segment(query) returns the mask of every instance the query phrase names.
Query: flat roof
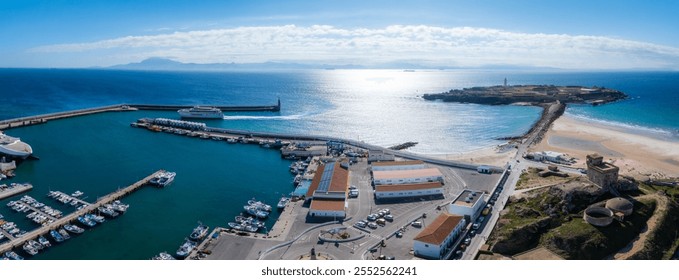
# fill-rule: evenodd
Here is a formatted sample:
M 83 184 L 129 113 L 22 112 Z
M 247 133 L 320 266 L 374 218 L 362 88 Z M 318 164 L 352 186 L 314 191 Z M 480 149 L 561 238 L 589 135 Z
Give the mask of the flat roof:
M 382 161 L 370 163 L 374 166 L 393 166 L 412 165 L 417 165 L 424 164 L 424 162 L 420 160 L 411 160 L 407 161 Z
M 442 213 L 433 221 L 418 234 L 414 239 L 415 240 L 431 244 L 435 244 L 440 245 L 459 223 L 464 219 L 462 216 L 454 215 L 446 213 Z
M 456 197 L 452 204 L 460 206 L 472 207 L 483 195 L 483 192 L 466 189 Z M 468 202 L 467 203 L 466 199 L 471 196 L 472 199 Z M 477 195 L 472 195 L 475 194 Z
M 349 171 L 341 167 L 339 163 L 335 162 L 328 164 L 323 164 L 319 166 L 305 197 L 311 198 L 316 191 L 328 193 L 333 192 L 346 192 L 348 187 L 349 175 Z
M 314 210 L 325 211 L 344 211 L 345 209 L 345 200 L 329 200 L 317 199 L 313 199 L 310 206 L 310 209 Z
M 373 172 L 373 178 L 377 180 L 384 179 L 391 179 L 412 178 L 416 178 L 438 176 L 442 176 L 441 171 L 437 168 L 425 168 L 421 169 L 401 170 L 374 171 Z
M 375 186 L 375 192 L 388 192 L 397 191 L 412 190 L 433 189 L 438 188 L 442 188 L 442 184 L 439 182 L 427 182 L 429 183 L 417 184 L 413 184 L 391 185 L 379 185 Z

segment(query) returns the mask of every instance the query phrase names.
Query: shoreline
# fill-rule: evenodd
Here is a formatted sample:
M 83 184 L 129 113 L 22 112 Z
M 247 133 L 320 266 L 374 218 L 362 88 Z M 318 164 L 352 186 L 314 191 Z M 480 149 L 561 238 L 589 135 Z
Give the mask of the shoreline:
M 602 155 L 609 161 L 620 167 L 620 175 L 627 175 L 640 179 L 652 178 L 657 179 L 671 177 L 679 177 L 679 140 L 670 138 L 659 134 L 647 133 L 643 127 L 637 128 L 629 128 L 595 120 L 585 120 L 569 114 L 565 114 L 554 122 L 540 142 L 531 147 L 529 151 L 545 151 L 550 150 L 567 154 L 578 159 L 574 167 L 584 167 L 585 156 L 589 153 L 598 153 Z

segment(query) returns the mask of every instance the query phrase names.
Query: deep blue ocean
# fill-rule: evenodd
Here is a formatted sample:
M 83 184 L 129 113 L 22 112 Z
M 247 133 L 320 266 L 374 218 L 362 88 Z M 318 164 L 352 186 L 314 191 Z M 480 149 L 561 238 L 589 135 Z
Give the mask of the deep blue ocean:
M 556 72 L 544 73 L 481 71 L 324 70 L 304 71 L 232 72 L 167 72 L 29 69 L 0 69 L 0 119 L 4 119 L 121 103 L 250 105 L 273 105 L 279 97 L 283 106 L 281 112 L 229 113 L 225 119 L 209 121 L 210 126 L 266 131 L 308 133 L 353 138 L 384 146 L 410 141 L 420 142 L 411 151 L 426 153 L 457 153 L 500 144 L 496 138 L 523 134 L 539 116 L 540 108 L 517 106 L 491 106 L 424 101 L 420 96 L 425 93 L 443 92 L 452 88 L 497 85 L 506 77 L 510 84 L 544 84 L 598 86 L 619 89 L 630 95 L 630 99 L 601 106 L 569 106 L 567 114 L 627 126 L 650 128 L 649 133 L 675 134 L 679 126 L 679 73 L 570 73 Z M 178 117 L 175 112 L 136 111 L 98 114 L 53 121 L 41 125 L 11 129 L 7 133 L 30 143 L 40 160 L 26 161 L 17 170 L 17 178 L 5 182 L 31 182 L 35 187 L 28 194 L 49 205 L 68 211 L 73 210 L 45 196 L 49 190 L 73 191 L 82 190 L 90 201 L 136 181 L 159 169 L 177 171 L 177 180 L 165 189 L 144 188 L 122 200 L 132 206 L 126 214 L 38 255 L 35 259 L 147 259 L 162 251 L 174 252 L 198 221 L 213 226 L 223 226 L 242 210 L 242 205 L 252 196 L 274 205 L 281 195 L 292 191 L 292 177 L 287 168 L 291 162 L 280 158 L 279 152 L 254 145 L 231 144 L 152 132 L 129 127 L 129 123 L 143 117 Z M 4 205 L 14 198 L 0 200 L 0 213 L 27 231 L 37 226 Z M 273 225 L 278 214 L 274 213 L 266 224 Z

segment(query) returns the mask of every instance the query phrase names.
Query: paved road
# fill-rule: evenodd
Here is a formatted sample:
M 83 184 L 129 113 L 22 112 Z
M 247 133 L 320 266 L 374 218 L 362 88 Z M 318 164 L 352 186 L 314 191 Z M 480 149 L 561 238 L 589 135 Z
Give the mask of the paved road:
M 522 158 L 522 155 L 526 153 L 531 145 L 537 140 L 540 135 L 544 134 L 551 124 L 550 120 L 554 114 L 557 114 L 561 104 L 554 104 L 547 108 L 549 115 L 539 121 L 532 133 L 525 138 L 517 147 L 517 151 L 508 164 L 507 168 L 511 166 L 511 170 L 504 185 L 503 189 L 500 193 L 482 230 L 475 236 L 461 257 L 461 259 L 470 260 L 475 258 L 481 246 L 486 243 L 487 239 L 494 228 L 499 218 L 501 212 L 504 208 L 510 196 L 516 192 L 515 186 L 519 179 L 522 170 L 526 169 L 530 166 L 542 166 L 542 163 L 528 161 Z M 581 174 L 577 169 L 569 168 L 563 168 L 564 172 L 575 173 Z

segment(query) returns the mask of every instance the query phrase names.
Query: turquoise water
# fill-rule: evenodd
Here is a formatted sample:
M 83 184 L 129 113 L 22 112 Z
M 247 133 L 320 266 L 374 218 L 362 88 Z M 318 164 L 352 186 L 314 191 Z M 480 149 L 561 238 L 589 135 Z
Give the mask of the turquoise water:
M 672 134 L 679 128 L 679 106 L 678 73 L 551 73 L 460 71 L 340 70 L 330 71 L 212 72 L 160 72 L 26 69 L 0 69 L 0 119 L 123 103 L 259 105 L 273 104 L 279 97 L 283 103 L 282 112 L 229 113 L 225 120 L 207 121 L 210 126 L 261 131 L 318 134 L 357 139 L 385 146 L 410 141 L 420 142 L 411 151 L 425 153 L 458 153 L 499 144 L 496 138 L 523 134 L 539 116 L 540 108 L 515 106 L 488 106 L 424 101 L 420 97 L 423 93 L 442 92 L 454 88 L 497 85 L 507 76 L 510 84 L 542 84 L 602 86 L 623 90 L 633 98 L 602 106 L 569 106 L 567 114 L 656 130 Z M 177 117 L 176 112 L 133 112 L 100 114 L 55 121 L 42 125 L 13 129 L 7 132 L 30 143 L 40 160 L 24 162 L 18 170 L 15 181 L 32 183 L 36 187 L 28 194 L 47 204 L 65 210 L 73 210 L 45 196 L 49 190 L 84 191 L 88 202 L 132 183 L 161 168 L 178 172 L 175 182 L 165 189 L 143 188 L 122 200 L 132 206 L 126 214 L 38 255 L 35 259 L 147 259 L 162 251 L 174 252 L 198 221 L 214 226 L 223 226 L 241 211 L 243 204 L 253 196 L 274 205 L 280 196 L 293 190 L 287 161 L 281 159 L 278 151 L 259 148 L 255 145 L 237 145 L 152 132 L 129 127 L 129 123 L 143 117 Z M 0 213 L 27 230 L 36 226 L 4 205 L 10 199 L 0 200 Z M 275 215 L 267 223 L 270 227 L 276 219 Z
M 139 118 L 155 114 L 152 112 L 128 112 L 99 114 L 50 122 L 44 125 L 14 129 L 11 133 L 29 141 L 40 160 L 24 162 L 17 171 L 17 180 L 31 182 L 35 188 L 27 194 L 50 206 L 61 206 L 59 202 L 46 196 L 49 190 L 58 190 L 69 193 L 79 189 L 85 192 L 85 200 L 92 201 L 101 196 L 133 183 L 159 169 L 164 169 L 178 172 L 174 183 L 163 189 L 145 187 L 121 200 L 131 205 L 127 213 L 64 243 L 37 255 L 34 259 L 147 259 L 162 251 L 174 253 L 199 220 L 210 226 L 224 226 L 239 214 L 247 200 L 253 197 L 275 205 L 281 195 L 292 191 L 292 176 L 288 171 L 289 161 L 281 159 L 278 151 L 252 145 L 234 144 L 179 136 L 133 128 L 128 125 Z M 4 205 L 10 200 L 0 200 L 0 211 L 8 220 L 17 222 L 25 231 L 36 226 L 21 214 L 17 214 Z M 278 214 L 274 213 L 267 221 L 267 227 L 272 226 Z M 59 207 L 65 211 L 70 207 Z

